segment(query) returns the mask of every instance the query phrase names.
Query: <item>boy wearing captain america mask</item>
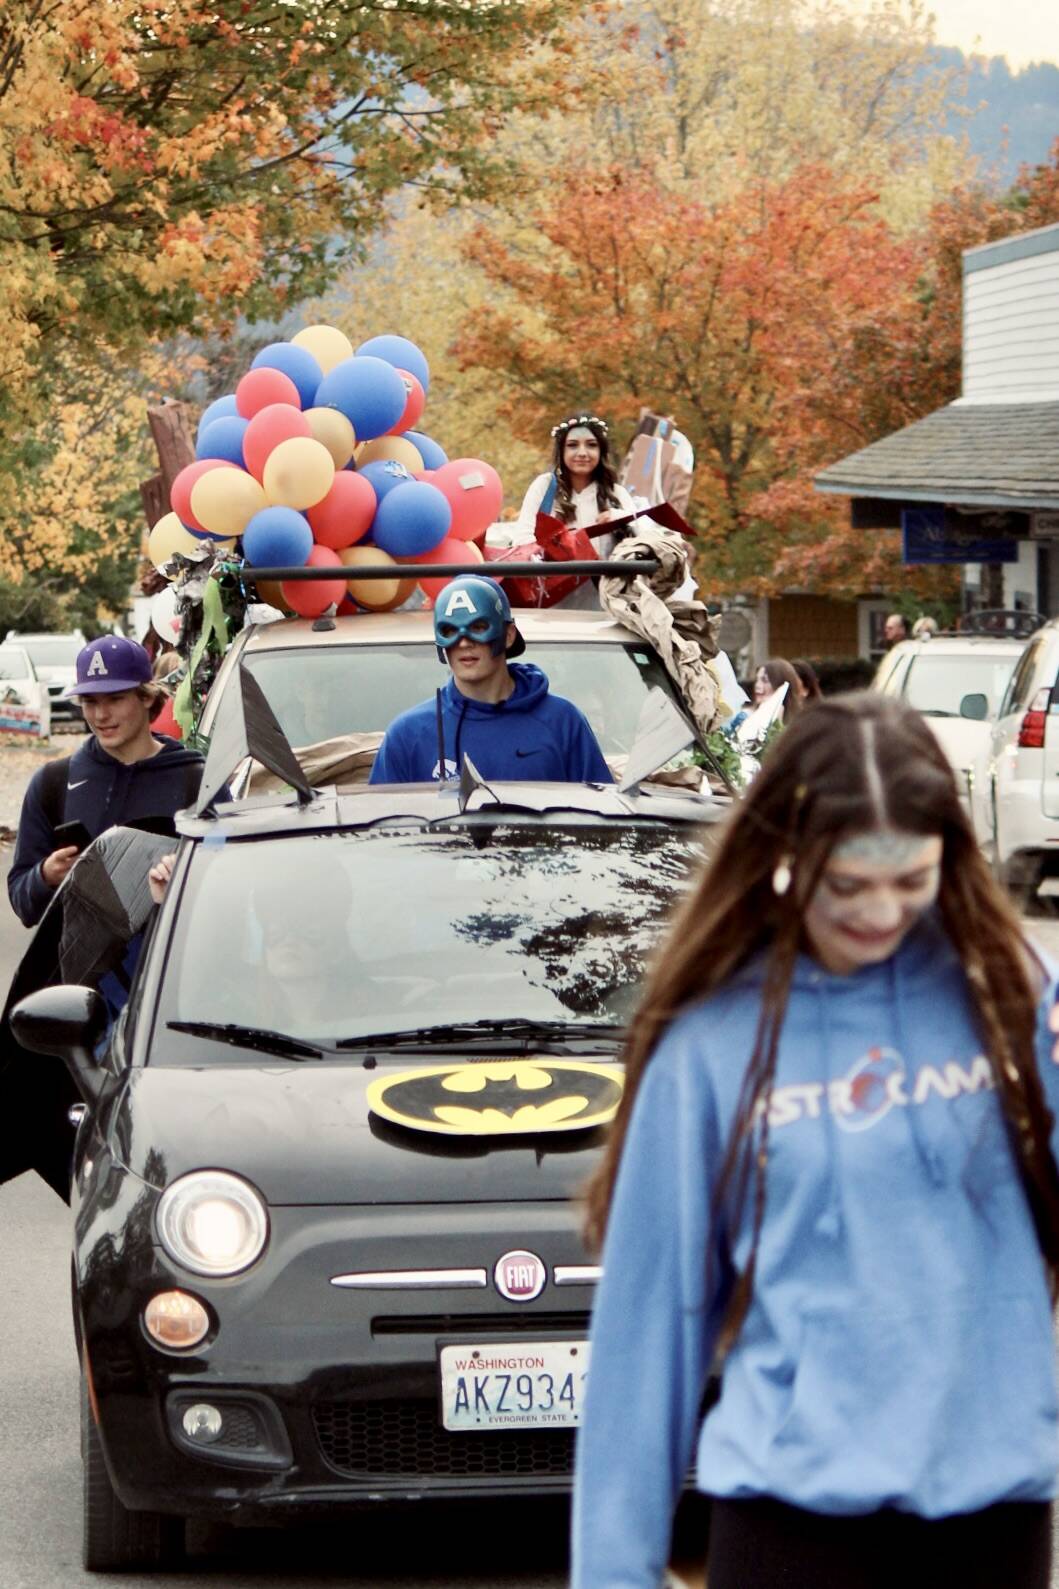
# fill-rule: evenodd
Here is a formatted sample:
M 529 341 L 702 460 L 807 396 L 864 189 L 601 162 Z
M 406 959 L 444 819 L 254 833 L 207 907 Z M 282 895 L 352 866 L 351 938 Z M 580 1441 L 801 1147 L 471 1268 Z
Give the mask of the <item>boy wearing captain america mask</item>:
M 587 720 L 573 703 L 549 693 L 548 679 L 534 664 L 512 664 L 509 659 L 522 654 L 526 645 L 514 622 L 507 597 L 497 580 L 478 574 L 458 576 L 442 589 L 434 607 L 434 635 L 439 657 L 452 673 L 435 697 L 396 717 L 384 737 L 370 775 L 372 784 L 434 781 L 458 777 L 465 754 L 484 779 L 608 783 L 613 780 Z

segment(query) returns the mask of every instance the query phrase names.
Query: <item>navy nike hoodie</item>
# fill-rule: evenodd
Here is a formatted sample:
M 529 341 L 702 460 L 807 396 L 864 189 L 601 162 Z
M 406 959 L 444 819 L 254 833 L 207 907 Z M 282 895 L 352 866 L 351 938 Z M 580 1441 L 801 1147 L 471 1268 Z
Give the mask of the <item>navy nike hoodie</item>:
M 140 819 L 172 816 L 193 799 L 203 764 L 203 756 L 162 735 L 154 735 L 162 747 L 156 756 L 126 765 L 102 750 L 94 736 L 88 738 L 69 760 L 62 804 L 62 822 L 81 820 L 93 840 L 109 828 Z M 57 846 L 44 797 L 45 767 L 35 773 L 28 786 L 21 809 L 15 852 L 8 878 L 8 893 L 13 908 L 25 926 L 35 926 L 55 892 L 42 877 L 41 864 Z
M 608 783 L 614 781 L 588 723 L 581 711 L 565 698 L 550 694 L 547 676 L 534 664 L 509 664 L 514 692 L 498 705 L 479 702 L 460 693 L 451 677 L 441 690 L 444 773 L 440 767 L 436 701 L 432 698 L 398 716 L 386 733 L 371 771 L 371 784 L 422 782 L 457 776 L 465 753 L 484 779 Z

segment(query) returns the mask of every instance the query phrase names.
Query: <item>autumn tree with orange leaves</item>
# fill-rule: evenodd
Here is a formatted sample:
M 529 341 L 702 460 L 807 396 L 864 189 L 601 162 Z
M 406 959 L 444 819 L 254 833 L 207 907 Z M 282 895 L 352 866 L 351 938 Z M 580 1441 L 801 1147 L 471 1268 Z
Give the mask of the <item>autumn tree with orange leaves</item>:
M 385 197 L 409 182 L 440 194 L 486 192 L 496 168 L 495 132 L 507 109 L 534 99 L 534 80 L 522 73 L 527 44 L 545 37 L 571 8 L 564 0 L 510 0 L 501 6 L 421 0 L 414 6 L 382 6 L 362 0 L 310 0 L 300 5 L 238 0 L 83 0 L 7 0 L 0 18 L 0 308 L 5 329 L 0 395 L 18 388 L 50 342 L 101 338 L 109 344 L 182 328 L 201 330 L 238 314 L 266 315 L 319 289 L 380 223 Z M 538 98 L 554 94 L 551 79 L 537 85 Z
M 512 106 L 546 105 L 567 89 L 556 73 L 534 74 L 529 57 L 573 10 L 572 0 L 506 0 L 501 4 L 419 0 L 413 5 L 382 5 L 369 0 L 84 0 L 6 0 L 0 11 L 0 571 L 1 578 L 66 558 L 69 573 L 101 551 L 97 533 L 117 524 L 146 462 L 117 417 L 150 394 L 153 347 L 180 332 L 203 336 L 247 319 L 274 318 L 323 287 L 384 220 L 386 197 L 409 185 L 442 204 L 456 195 L 487 196 L 506 173 L 495 135 Z M 92 449 L 112 451 L 103 491 Z
M 466 364 L 506 374 L 505 412 L 518 435 L 540 434 L 548 418 L 582 403 L 629 425 L 643 402 L 672 414 L 696 447 L 697 465 L 691 515 L 701 535 L 700 575 L 708 592 L 773 595 L 793 586 L 847 597 L 874 588 L 913 588 L 923 597 L 947 589 L 950 572 L 901 567 L 898 535 L 852 533 L 846 503 L 825 500 L 812 490 L 813 475 L 827 463 L 950 401 L 959 391 L 960 259 L 962 248 L 1059 216 L 1055 162 L 1025 176 L 1006 199 L 962 186 L 909 234 L 901 234 L 882 214 L 876 189 L 820 165 L 803 166 L 779 181 L 750 183 L 726 202 L 710 204 L 672 192 L 647 170 L 632 180 L 615 170 L 568 182 L 537 220 L 541 248 L 505 246 L 484 226 L 472 238 L 468 255 L 495 287 L 495 303 L 478 309 L 465 325 L 458 349 Z

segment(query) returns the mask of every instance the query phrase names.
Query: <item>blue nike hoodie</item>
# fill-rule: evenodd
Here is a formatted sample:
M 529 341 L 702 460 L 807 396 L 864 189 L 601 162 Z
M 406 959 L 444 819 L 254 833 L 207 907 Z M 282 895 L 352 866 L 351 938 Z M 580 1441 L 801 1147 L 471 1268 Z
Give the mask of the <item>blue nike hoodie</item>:
M 1047 1501 L 1055 1495 L 1059 1433 L 1051 1312 L 1043 1264 L 990 1071 L 974 1027 L 964 972 L 933 916 L 912 932 L 890 962 L 838 978 L 805 957 L 798 965 L 780 1044 L 771 1112 L 766 1202 L 750 1311 L 724 1367 L 720 1399 L 703 1418 L 700 1410 L 732 1274 L 746 1266 L 751 1248 L 751 1214 L 711 1232 L 710 1202 L 759 1018 L 763 967 L 757 964 L 673 1021 L 648 1065 L 635 1104 L 612 1205 L 593 1320 L 583 1428 L 578 1433 L 572 1589 L 659 1589 L 668 1555 L 672 1512 L 693 1457 L 700 1491 L 725 1498 L 769 1497 L 819 1513 L 856 1515 L 891 1507 L 931 1519 L 1010 1501 Z M 1057 992 L 1053 981 L 1039 1007 L 1037 1064 L 1053 1115 L 1059 1105 L 1059 1078 L 1046 1017 Z
M 154 735 L 162 747 L 156 756 L 126 765 L 102 750 L 94 736 L 87 738 L 69 760 L 65 784 L 62 821 L 81 821 L 93 839 L 111 827 L 139 819 L 172 816 L 193 799 L 203 764 L 202 756 L 166 736 Z M 7 880 L 11 905 L 26 927 L 38 923 L 54 893 L 41 874 L 41 863 L 57 847 L 52 826 L 42 797 L 45 768 L 40 768 L 29 782 L 21 809 L 14 857 Z
M 515 691 L 499 705 L 477 702 L 459 692 L 451 676 L 441 690 L 445 777 L 457 777 L 465 753 L 484 779 L 610 783 L 614 781 L 588 723 L 577 707 L 564 698 L 550 694 L 547 676 L 534 664 L 509 664 Z M 387 731 L 372 768 L 371 784 L 438 781 L 440 775 L 436 703 L 433 698 L 399 715 Z

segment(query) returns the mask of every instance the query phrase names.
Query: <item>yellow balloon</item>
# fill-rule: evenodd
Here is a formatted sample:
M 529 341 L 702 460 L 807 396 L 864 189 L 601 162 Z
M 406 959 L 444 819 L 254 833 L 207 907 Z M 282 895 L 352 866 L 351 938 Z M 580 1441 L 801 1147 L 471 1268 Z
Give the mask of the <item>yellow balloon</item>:
M 346 416 L 335 409 L 323 407 L 304 410 L 304 418 L 308 422 L 313 437 L 324 445 L 331 454 L 336 470 L 344 467 L 352 458 L 356 444 L 354 428 Z
M 325 375 L 336 365 L 354 354 L 354 348 L 348 337 L 337 328 L 324 324 L 318 324 L 301 329 L 291 340 L 294 345 L 304 348 L 314 357 Z
M 220 537 L 239 536 L 254 515 L 268 505 L 265 494 L 257 480 L 243 469 L 224 468 L 207 471 L 193 485 L 190 496 L 192 510 L 197 520 L 213 535 Z
M 169 512 L 159 519 L 152 529 L 148 539 L 148 556 L 153 565 L 161 572 L 165 571 L 165 565 L 174 554 L 190 555 L 203 547 L 203 541 L 188 531 L 175 512 Z
M 397 576 L 398 566 L 392 557 L 374 546 L 355 545 L 339 551 L 338 555 L 341 562 L 353 570 L 359 565 L 381 565 L 394 564 L 395 576 L 392 580 L 383 578 L 366 580 L 350 579 L 347 583 L 350 596 L 360 605 L 371 610 L 388 610 L 397 603 L 402 586 L 413 586 L 415 582 L 401 579 Z M 412 594 L 410 588 L 406 594 Z
M 398 587 L 395 595 L 388 603 L 375 605 L 372 611 L 390 611 L 400 606 L 411 597 L 416 588 L 417 582 L 413 579 L 406 579 L 398 582 Z M 378 583 L 388 585 L 390 581 L 379 581 Z M 365 581 L 361 583 L 369 583 Z
M 282 589 L 282 582 L 260 581 L 254 581 L 255 587 L 261 601 L 283 612 L 289 611 Z
M 267 458 L 263 473 L 264 492 L 269 503 L 304 510 L 313 506 L 326 496 L 333 482 L 335 471 L 333 458 L 325 445 L 313 438 L 295 436 L 278 443 Z
M 383 436 L 363 443 L 356 449 L 357 467 L 359 468 L 370 462 L 376 461 L 395 460 L 401 463 L 413 475 L 421 473 L 426 468 L 421 454 L 414 444 L 402 436 Z

